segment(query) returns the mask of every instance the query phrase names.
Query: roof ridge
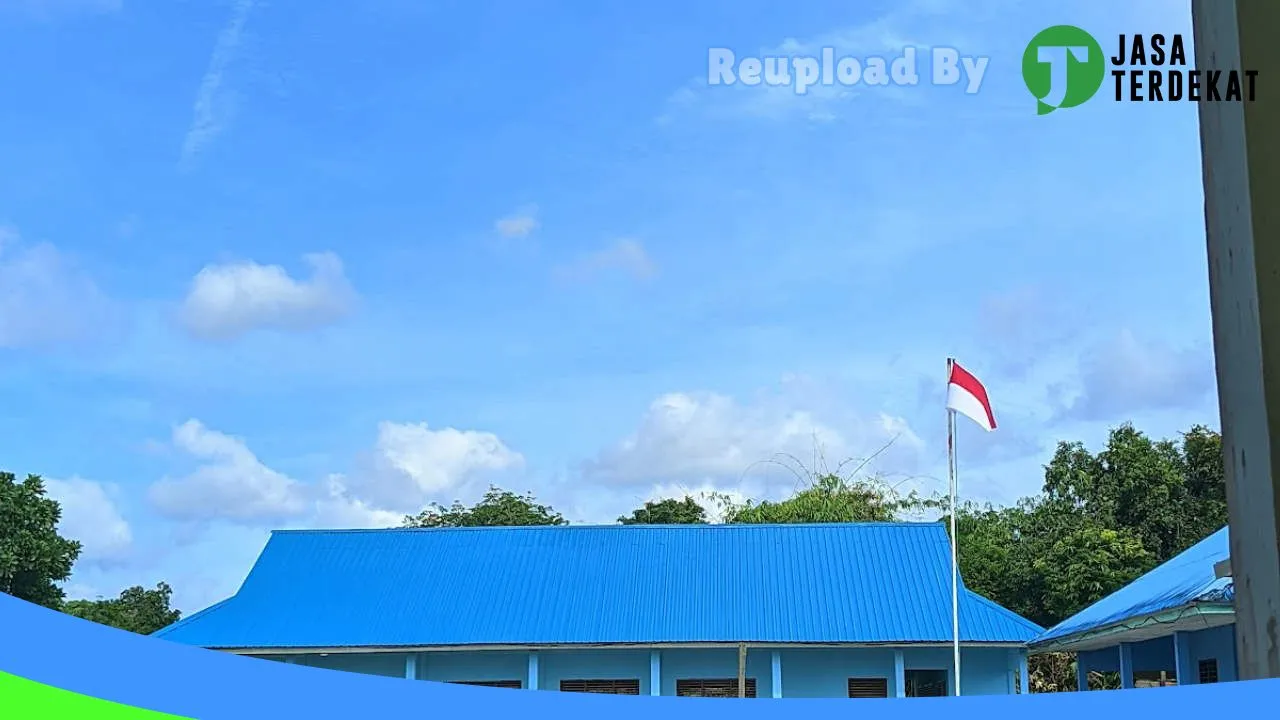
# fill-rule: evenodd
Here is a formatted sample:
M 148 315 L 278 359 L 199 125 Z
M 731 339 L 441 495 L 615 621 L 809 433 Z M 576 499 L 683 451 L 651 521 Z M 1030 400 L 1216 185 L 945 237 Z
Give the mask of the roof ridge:
M 589 524 L 433 527 L 429 528 L 407 527 L 367 528 L 297 528 L 272 530 L 271 534 L 357 534 L 441 532 L 450 531 L 550 531 L 599 530 L 603 529 L 632 531 L 648 529 L 679 530 L 708 530 L 786 528 L 839 528 L 862 527 L 913 527 L 932 528 L 941 526 L 940 521 L 859 521 L 853 522 L 810 523 L 710 523 L 688 524 Z

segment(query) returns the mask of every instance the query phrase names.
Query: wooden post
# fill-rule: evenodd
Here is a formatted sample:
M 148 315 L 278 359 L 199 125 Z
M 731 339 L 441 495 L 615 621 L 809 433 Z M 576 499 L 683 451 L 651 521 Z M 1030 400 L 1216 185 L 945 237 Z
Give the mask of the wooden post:
M 1199 102 L 1199 109 L 1209 277 L 1230 531 L 1231 568 L 1235 592 L 1237 665 L 1240 679 L 1280 678 L 1280 534 L 1280 275 L 1280 206 L 1274 200 L 1280 192 L 1280 139 L 1273 130 L 1280 124 L 1280 46 L 1274 42 L 1273 29 L 1280 24 L 1280 4 L 1271 0 L 1192 0 L 1195 62 L 1198 69 L 1256 71 L 1257 91 L 1253 102 Z
M 745 643 L 739 643 L 738 652 L 738 698 L 746 698 L 746 661 L 747 649 Z

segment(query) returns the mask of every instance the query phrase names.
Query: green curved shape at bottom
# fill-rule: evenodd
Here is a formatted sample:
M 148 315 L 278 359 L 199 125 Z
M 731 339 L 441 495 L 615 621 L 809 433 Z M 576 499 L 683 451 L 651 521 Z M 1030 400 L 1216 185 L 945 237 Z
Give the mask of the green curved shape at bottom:
M 116 703 L 56 688 L 5 673 L 0 672 L 0 717 L 16 720 L 125 720 L 188 720 L 192 719 Z

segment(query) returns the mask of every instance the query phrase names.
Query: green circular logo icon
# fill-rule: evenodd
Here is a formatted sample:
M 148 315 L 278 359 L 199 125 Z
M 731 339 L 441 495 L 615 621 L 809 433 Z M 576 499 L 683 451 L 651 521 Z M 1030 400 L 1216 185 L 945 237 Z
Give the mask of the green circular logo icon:
M 1094 96 L 1101 86 L 1106 72 L 1106 58 L 1099 44 L 1089 33 L 1075 26 L 1059 25 L 1045 29 L 1032 38 L 1023 55 L 1022 72 L 1025 84 L 1037 101 L 1037 114 L 1044 115 L 1055 110 L 1079 106 Z

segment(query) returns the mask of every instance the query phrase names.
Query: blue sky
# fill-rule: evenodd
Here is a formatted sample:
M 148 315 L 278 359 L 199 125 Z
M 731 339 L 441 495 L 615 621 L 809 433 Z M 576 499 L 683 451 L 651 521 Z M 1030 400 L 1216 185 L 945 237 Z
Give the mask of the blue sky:
M 1003 503 L 1035 491 L 1056 440 L 1096 442 L 1126 419 L 1157 436 L 1216 421 L 1195 106 L 1113 103 L 1106 97 L 1040 118 L 1020 78 L 1021 51 L 1040 28 L 1064 22 L 1088 28 L 1109 52 L 1116 33 L 1191 32 L 1187 3 L 1155 0 L 1115 9 L 1092 3 L 933 0 L 905 3 L 714 1 L 667 7 L 628 2 L 537 4 L 374 0 L 355 6 L 253 2 L 143 3 L 126 0 L 19 0 L 0 3 L 8 110 L 0 120 L 0 467 L 44 475 L 65 507 L 63 530 L 86 543 L 68 592 L 89 597 L 166 579 L 183 611 L 196 610 L 236 589 L 271 528 L 390 525 L 428 501 L 475 500 L 489 483 L 534 492 L 577 522 L 609 521 L 650 498 L 715 489 L 756 497 L 784 495 L 795 481 L 752 464 L 784 452 L 811 459 L 816 437 L 830 460 L 865 455 L 896 438 L 875 469 L 931 493 L 945 474 L 944 358 L 953 354 L 987 383 L 1002 428 L 989 436 L 965 425 L 958 440 L 964 496 Z M 897 52 L 902 46 L 947 46 L 992 59 L 979 93 L 926 85 L 798 95 L 786 88 L 707 86 L 707 49 L 725 46 L 742 55 L 832 47 L 855 56 Z

